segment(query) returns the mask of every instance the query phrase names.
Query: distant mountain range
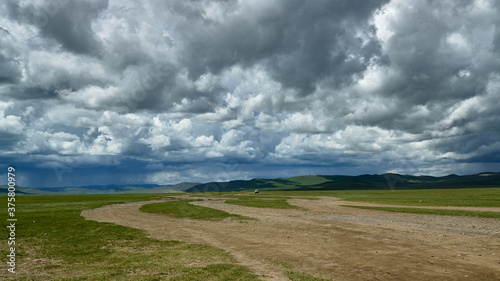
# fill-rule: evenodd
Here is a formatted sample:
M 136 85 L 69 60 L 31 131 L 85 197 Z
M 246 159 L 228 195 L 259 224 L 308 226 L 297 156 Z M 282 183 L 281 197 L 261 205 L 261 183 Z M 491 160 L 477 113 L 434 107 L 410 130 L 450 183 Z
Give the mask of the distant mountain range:
M 32 188 L 16 187 L 16 194 L 42 195 L 72 194 L 114 194 L 137 193 L 168 193 L 181 192 L 201 183 L 192 183 L 184 182 L 174 185 L 167 186 L 150 184 L 124 185 L 97 185 L 76 187 Z M 0 194 L 7 194 L 7 186 L 0 186 Z
M 301 176 L 288 178 L 266 179 L 253 179 L 248 181 L 238 180 L 226 182 L 213 182 L 196 185 L 184 191 L 187 192 L 214 192 L 243 191 L 257 189 L 262 191 L 266 191 L 321 190 L 347 190 L 402 189 L 449 188 L 500 187 L 500 173 L 487 172 L 478 174 L 461 176 L 455 175 L 451 175 L 440 177 L 403 175 L 390 173 L 379 175 L 361 175 L 357 176 L 327 175 Z
M 39 195 L 60 194 L 109 194 L 132 193 L 162 193 L 185 192 L 220 192 L 243 191 L 251 191 L 258 189 L 262 191 L 327 190 L 371 190 L 378 189 L 382 190 L 399 189 L 449 188 L 468 188 L 491 187 L 500 187 L 500 173 L 492 172 L 479 173 L 481 174 L 458 176 L 460 175 L 451 175 L 440 177 L 404 175 L 390 173 L 379 175 L 363 175 L 355 176 L 333 175 L 317 175 L 301 176 L 286 178 L 266 179 L 238 180 L 224 182 L 192 183 L 186 182 L 168 186 L 148 184 L 128 185 L 98 185 L 77 187 L 31 188 L 16 187 L 16 193 L 21 194 Z M 0 186 L 0 194 L 7 194 L 7 185 Z

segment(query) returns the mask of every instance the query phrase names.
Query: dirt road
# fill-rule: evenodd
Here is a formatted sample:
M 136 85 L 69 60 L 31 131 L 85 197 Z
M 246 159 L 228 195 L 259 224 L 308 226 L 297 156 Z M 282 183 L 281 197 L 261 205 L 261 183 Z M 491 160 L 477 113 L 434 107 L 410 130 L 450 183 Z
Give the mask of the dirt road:
M 82 215 L 87 219 L 118 224 L 146 230 L 155 238 L 208 244 L 228 251 L 242 264 L 253 270 L 265 280 L 289 280 L 282 274 L 286 269 L 275 261 L 284 261 L 292 265 L 294 269 L 320 277 L 338 280 L 500 280 L 500 219 L 494 219 L 406 214 L 340 207 L 348 203 L 334 198 L 321 198 L 317 200 L 289 199 L 290 204 L 301 206 L 304 210 L 263 209 L 225 204 L 223 199 L 211 199 L 194 202 L 195 204 L 259 219 L 243 223 L 229 220 L 217 222 L 172 218 L 164 215 L 144 213 L 139 210 L 140 206 L 152 202 L 141 202 L 107 206 L 97 209 L 83 211 Z

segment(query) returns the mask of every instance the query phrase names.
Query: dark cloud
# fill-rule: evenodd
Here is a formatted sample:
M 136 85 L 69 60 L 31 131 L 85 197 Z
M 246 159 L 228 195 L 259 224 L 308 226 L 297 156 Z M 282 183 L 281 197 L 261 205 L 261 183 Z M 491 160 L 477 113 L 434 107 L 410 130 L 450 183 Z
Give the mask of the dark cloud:
M 18 62 L 8 59 L 4 57 L 0 56 L 0 84 L 12 84 L 18 82 L 21 75 L 21 72 L 19 68 Z
M 57 172 L 45 177 L 41 171 L 63 171 L 75 179 L 84 180 L 82 174 L 105 170 L 125 183 L 138 180 L 159 183 L 173 183 L 186 180 L 207 181 L 257 177 L 290 176 L 296 174 L 368 173 L 399 172 L 435 174 L 478 172 L 487 166 L 498 167 L 500 143 L 498 94 L 500 90 L 499 7 L 495 1 L 287 1 L 183 1 L 137 0 L 128 2 L 47 0 L 43 1 L 4 1 L 0 6 L 0 159 L 24 166 L 34 178 L 28 184 L 52 185 L 73 185 L 69 179 L 60 182 Z M 96 177 L 91 182 L 108 181 L 104 176 Z M 138 178 L 134 171 L 144 168 L 145 173 Z
M 11 42 L 15 40 L 15 39 L 9 31 L 0 27 L 0 36 L 1 34 L 0 42 L 2 46 L 2 51 L 0 54 L 0 84 L 13 84 L 18 83 L 21 76 L 20 62 L 15 59 L 17 52 L 15 43 Z
M 462 100 L 473 96 L 484 90 L 484 84 L 489 74 L 497 68 L 485 63 L 478 64 L 478 59 L 485 54 L 478 50 L 487 38 L 488 34 L 477 32 L 487 26 L 491 28 L 497 26 L 496 14 L 492 13 L 481 19 L 475 18 L 472 11 L 469 15 L 468 10 L 478 9 L 481 4 L 476 1 L 466 1 L 458 2 L 441 1 L 429 3 L 418 2 L 413 5 L 400 5 L 401 11 L 405 15 L 392 24 L 398 24 L 393 28 L 394 34 L 386 41 L 385 48 L 392 66 L 399 71 L 399 81 L 391 83 L 381 91 L 385 94 L 395 95 L 399 98 L 407 100 L 412 104 L 426 104 L 443 100 Z
M 17 21 L 31 24 L 39 28 L 41 35 L 55 40 L 67 50 L 78 53 L 98 55 L 100 42 L 96 37 L 92 29 L 92 23 L 102 10 L 106 9 L 108 5 L 107 0 L 79 1 L 75 1 L 61 0 L 63 1 L 50 0 L 39 2 L 20 2 L 13 0 L 5 3 L 11 17 Z
M 17 143 L 23 139 L 22 135 L 10 133 L 8 132 L 3 132 L 1 133 L 0 134 L 0 142 L 3 151 L 8 151 L 12 149 Z
M 325 78 L 333 78 L 335 86 L 350 82 L 353 74 L 362 72 L 370 60 L 380 54 L 380 45 L 374 36 L 375 30 L 369 20 L 374 11 L 383 5 L 384 1 L 315 1 L 311 2 L 295 1 L 285 1 L 268 5 L 260 3 L 246 11 L 243 7 L 235 8 L 233 3 L 218 3 L 216 8 L 227 12 L 227 19 L 221 22 L 211 18 L 211 13 L 202 17 L 202 11 L 195 13 L 195 18 L 187 17 L 179 28 L 183 37 L 183 63 L 189 71 L 189 75 L 193 80 L 207 72 L 218 74 L 225 69 L 236 65 L 251 66 L 257 63 L 265 64 L 272 77 L 286 87 L 291 87 L 306 95 L 314 92 L 315 84 Z M 192 2 L 186 2 L 186 7 L 191 7 Z M 257 7 L 261 4 L 272 7 Z

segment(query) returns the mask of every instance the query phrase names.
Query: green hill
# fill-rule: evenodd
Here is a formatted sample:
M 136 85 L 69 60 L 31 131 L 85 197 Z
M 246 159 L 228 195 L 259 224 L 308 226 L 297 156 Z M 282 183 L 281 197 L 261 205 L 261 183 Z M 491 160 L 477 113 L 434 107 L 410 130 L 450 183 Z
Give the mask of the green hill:
M 237 180 L 225 182 L 193 183 L 185 182 L 170 186 L 163 186 L 146 184 L 142 185 L 114 185 L 47 188 L 38 189 L 32 188 L 16 187 L 16 194 L 42 195 L 55 194 L 113 194 L 136 193 L 162 193 L 185 192 L 220 192 L 243 191 L 252 191 L 256 189 L 263 191 L 293 191 L 322 190 L 381 190 L 400 189 L 461 188 L 492 187 L 500 187 L 500 173 L 489 172 L 472 175 L 450 175 L 442 177 L 420 176 L 393 174 L 348 176 L 342 175 L 316 175 L 298 176 L 287 178 L 266 179 L 258 178 L 250 180 Z M 0 194 L 7 194 L 8 186 L 0 186 Z
M 15 186 L 16 190 L 15 191 L 16 195 L 20 194 L 39 195 L 51 195 L 58 194 L 57 192 L 53 192 L 35 189 L 33 188 L 26 188 L 18 186 Z M 4 195 L 8 194 L 8 187 L 7 185 L 3 185 L 1 186 L 0 187 L 0 195 Z
M 191 188 L 185 190 L 185 192 L 216 192 L 239 191 L 250 191 L 256 189 L 263 191 L 269 190 L 278 191 L 307 190 L 342 190 L 409 189 L 446 188 L 464 188 L 487 187 L 500 187 L 500 173 L 488 173 L 461 176 L 455 175 L 450 175 L 442 177 L 404 175 L 397 174 L 367 175 L 352 176 L 334 175 L 299 176 L 288 178 L 266 179 L 253 179 L 248 181 L 240 180 L 225 182 L 213 182 L 196 185 Z
M 142 193 L 172 193 L 181 192 L 201 183 L 192 183 L 184 182 L 179 184 L 168 186 L 146 185 L 126 185 L 122 186 L 118 185 L 102 185 L 104 186 L 97 185 L 93 186 L 71 187 L 39 188 L 41 189 L 33 188 L 27 188 L 16 186 L 16 194 L 37 195 L 75 194 L 119 194 Z M 0 195 L 8 194 L 8 186 L 6 185 L 0 187 Z

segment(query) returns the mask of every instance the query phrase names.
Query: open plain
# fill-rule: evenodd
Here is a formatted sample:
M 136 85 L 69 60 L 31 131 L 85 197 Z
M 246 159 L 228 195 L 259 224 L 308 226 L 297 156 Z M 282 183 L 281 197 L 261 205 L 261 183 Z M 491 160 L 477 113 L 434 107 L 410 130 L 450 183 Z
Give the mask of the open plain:
M 95 209 L 83 210 L 82 215 L 88 220 L 112 223 L 144 230 L 153 238 L 164 240 L 177 240 L 193 243 L 202 243 L 226 250 L 234 256 L 238 263 L 249 268 L 264 280 L 291 280 L 282 273 L 291 267 L 316 277 L 339 280 L 500 280 L 500 219 L 490 218 L 397 213 L 375 210 L 369 210 L 346 207 L 340 205 L 378 206 L 361 202 L 351 203 L 332 197 L 290 198 L 287 203 L 301 208 L 293 209 L 279 209 L 250 207 L 227 204 L 224 197 L 202 197 L 203 200 L 190 203 L 257 219 L 244 221 L 228 219 L 220 221 L 210 221 L 171 217 L 166 215 L 141 212 L 140 207 L 154 202 L 148 201 L 110 205 Z M 449 209 L 460 209 L 482 211 L 500 211 L 500 208 L 445 207 Z M 193 199 L 185 194 L 169 200 Z

